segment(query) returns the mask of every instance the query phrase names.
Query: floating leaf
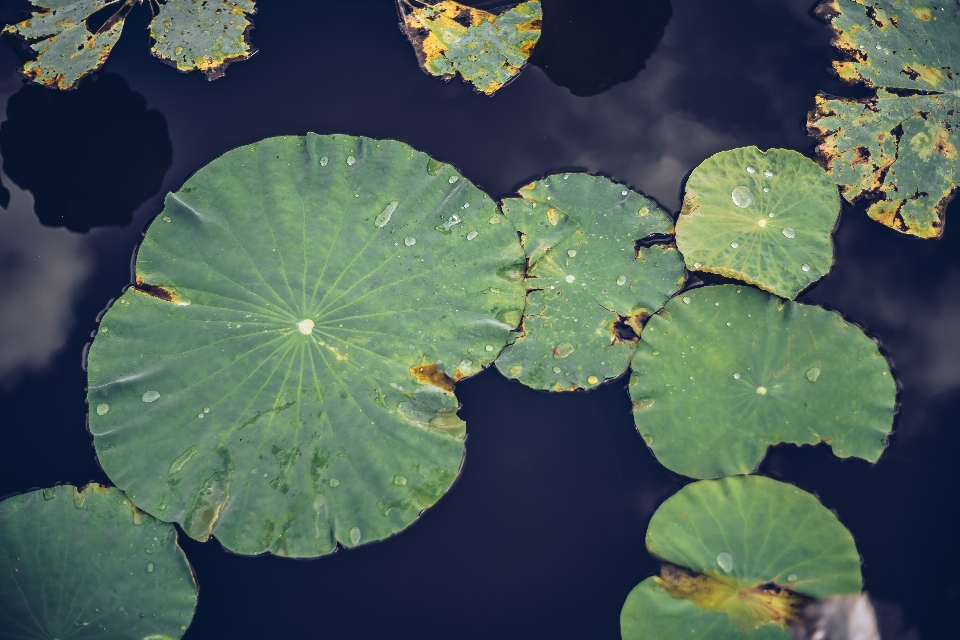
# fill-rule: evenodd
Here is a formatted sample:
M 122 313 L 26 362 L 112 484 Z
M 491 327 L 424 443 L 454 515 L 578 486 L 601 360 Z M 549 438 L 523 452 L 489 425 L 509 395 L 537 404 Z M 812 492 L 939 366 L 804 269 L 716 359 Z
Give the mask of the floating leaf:
M 637 241 L 655 234 L 672 233 L 672 221 L 653 201 L 605 178 L 581 174 L 557 174 L 521 188 L 519 198 L 504 200 L 503 210 L 521 233 L 529 261 L 527 311 L 515 342 L 503 351 L 496 363 L 499 370 L 533 388 L 557 390 L 593 387 L 622 373 L 628 366 L 644 321 L 680 287 L 684 277 L 681 257 L 675 248 L 658 245 L 636 248 Z
M 121 34 L 126 13 L 139 0 L 31 0 L 37 9 L 29 19 L 18 24 L 5 27 L 2 32 L 14 34 L 24 40 L 32 42 L 31 47 L 38 54 L 36 59 L 25 63 L 22 71 L 23 75 L 32 81 L 45 86 L 66 89 L 74 88 L 79 80 L 103 65 Z M 88 28 L 86 21 L 92 15 L 110 5 L 117 6 L 117 13 L 93 34 Z
M 955 193 L 960 175 L 960 23 L 960 5 L 949 3 L 936 7 L 885 0 L 831 0 L 821 5 L 820 14 L 830 18 L 836 35 L 833 44 L 849 59 L 833 63 L 840 78 L 878 88 L 876 96 L 863 101 L 817 97 L 817 109 L 810 115 L 808 129 L 822 140 L 818 149 L 847 200 L 862 198 L 868 202 L 870 217 L 898 231 L 928 239 L 941 235 L 946 206 Z
M 630 593 L 620 614 L 623 640 L 673 640 L 683 638 L 790 640 L 789 623 L 799 621 L 801 606 L 812 599 L 860 592 L 862 582 L 859 557 L 853 538 L 832 512 L 822 506 L 814 496 L 790 485 L 759 476 L 740 476 L 690 483 L 662 504 L 650 521 L 645 542 L 650 552 L 665 562 L 660 576 L 646 579 Z
M 198 595 L 192 572 L 176 540 L 176 529 L 139 511 L 118 489 L 92 484 L 78 490 L 71 486 L 60 486 L 11 497 L 0 503 L 0 638 L 95 638 L 105 640 L 139 638 L 159 640 L 180 638 L 192 619 Z
M 149 27 L 153 40 L 152 54 L 184 72 L 200 70 L 211 80 L 221 77 L 229 63 L 247 58 L 254 54 L 246 37 L 251 24 L 247 16 L 256 13 L 255 1 L 251 0 L 166 0 Z
M 644 330 L 641 346 L 634 359 L 630 386 L 636 424 L 660 462 L 672 470 L 691 477 L 707 478 L 752 472 L 770 445 L 782 442 L 809 444 L 827 441 L 839 457 L 855 456 L 875 462 L 883 450 L 892 425 L 897 390 L 887 362 L 873 340 L 831 310 L 785 301 L 746 286 L 724 285 L 696 289 L 668 302 L 662 313 L 651 318 Z
M 791 298 L 829 271 L 833 257 L 831 234 L 840 212 L 840 200 L 835 186 L 828 175 L 816 164 L 793 150 L 772 149 L 764 153 L 754 146 L 719 152 L 702 163 L 690 174 L 676 232 L 677 243 L 688 268 L 715 273 L 747 282 L 786 298 Z
M 465 425 L 458 417 L 452 382 L 488 366 L 506 342 L 512 325 L 499 318 L 519 318 L 523 307 L 522 250 L 513 229 L 495 203 L 447 165 L 438 169 L 429 157 L 399 142 L 312 134 L 302 137 L 273 138 L 229 152 L 195 173 L 179 192 L 168 195 L 163 213 L 151 226 L 137 257 L 137 283 L 107 312 L 88 358 L 90 425 L 102 467 L 138 506 L 162 519 L 181 523 L 187 535 L 204 541 L 213 533 L 230 551 L 308 557 L 333 552 L 338 541 L 347 546 L 381 539 L 405 528 L 446 492 L 461 466 Z
M 540 2 L 534 1 L 525 2 L 499 15 L 493 14 L 448 0 L 431 3 L 414 0 L 396 0 L 402 20 L 400 26 L 413 45 L 421 66 L 426 73 L 449 80 L 457 73 L 486 95 L 491 95 L 514 77 L 526 63 L 540 35 L 541 9 Z

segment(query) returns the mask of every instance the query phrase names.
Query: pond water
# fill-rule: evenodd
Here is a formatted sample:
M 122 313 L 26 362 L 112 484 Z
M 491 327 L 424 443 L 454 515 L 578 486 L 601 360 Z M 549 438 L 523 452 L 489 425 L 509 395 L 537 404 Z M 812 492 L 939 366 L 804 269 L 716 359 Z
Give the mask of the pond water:
M 630 0 L 556 1 L 531 67 L 491 99 L 456 81 L 445 83 L 422 73 L 401 31 L 393 0 L 261 1 L 252 38 L 260 52 L 211 84 L 198 74 L 182 75 L 148 56 L 147 11 L 134 12 L 104 70 L 67 95 L 22 85 L 13 49 L 0 45 L 0 100 L 6 107 L 0 142 L 9 205 L 0 218 L 0 496 L 61 483 L 109 482 L 98 466 L 86 426 L 84 353 L 100 313 L 131 282 L 131 261 L 144 229 L 161 210 L 163 193 L 177 189 L 191 173 L 233 147 L 274 135 L 335 132 L 402 140 L 456 167 L 491 195 L 502 198 L 533 179 L 562 170 L 586 170 L 628 183 L 677 213 L 684 179 L 706 156 L 736 146 L 785 147 L 813 155 L 803 124 L 816 92 L 862 96 L 830 74 L 829 30 L 811 13 L 811 0 Z M 240 557 L 180 536 L 201 585 L 198 612 L 186 637 L 477 638 L 619 638 L 619 611 L 629 590 L 660 567 L 643 546 L 647 522 L 660 503 L 688 481 L 660 467 L 635 431 L 624 377 L 588 393 L 549 394 L 532 391 L 489 370 L 456 386 L 469 433 L 463 474 L 447 495 L 407 531 L 386 541 L 312 561 Z M 759 472 L 814 492 L 853 533 L 864 560 L 865 588 L 877 602 L 885 638 L 948 638 L 960 600 L 960 481 L 954 460 L 960 447 L 960 245 L 960 199 L 949 206 L 944 238 L 932 242 L 904 236 L 869 220 L 861 207 L 845 206 L 835 240 L 837 261 L 829 275 L 799 299 L 835 309 L 879 340 L 901 384 L 899 413 L 889 449 L 877 464 L 834 458 L 828 447 L 779 446 L 769 453 Z M 0 18 L 15 17 L 22 4 L 5 0 Z

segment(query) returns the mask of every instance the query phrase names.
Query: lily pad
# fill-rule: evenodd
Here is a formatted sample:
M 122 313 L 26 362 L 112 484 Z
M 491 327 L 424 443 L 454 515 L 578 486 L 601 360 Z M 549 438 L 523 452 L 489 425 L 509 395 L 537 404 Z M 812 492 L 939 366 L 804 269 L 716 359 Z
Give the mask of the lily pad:
M 651 199 L 602 177 L 576 173 L 552 175 L 519 189 L 519 197 L 503 201 L 503 210 L 520 232 L 528 259 L 527 282 L 527 310 L 513 343 L 495 361 L 499 371 L 532 387 L 559 391 L 595 387 L 605 379 L 619 376 L 628 367 L 644 322 L 682 285 L 684 274 L 681 257 L 674 247 L 658 244 L 637 247 L 637 240 L 673 232 L 672 221 Z
M 942 232 L 944 214 L 960 179 L 960 5 L 942 2 L 940 7 L 889 0 L 830 0 L 820 6 L 819 13 L 829 19 L 836 34 L 833 43 L 847 59 L 833 63 L 836 71 L 846 81 L 877 88 L 876 96 L 866 100 L 817 98 L 817 109 L 810 115 L 808 129 L 822 141 L 818 149 L 847 200 L 861 198 L 868 202 L 868 216 L 898 231 L 924 238 L 938 237 Z
M 436 2 L 422 2 L 418 0 L 396 0 L 401 20 L 400 26 L 414 47 L 421 67 L 426 73 L 449 80 L 458 73 L 485 95 L 491 95 L 517 75 L 526 63 L 540 35 L 541 6 L 539 1 L 524 2 L 503 13 L 497 15 L 448 0 Z
M 58 486 L 8 498 L 0 506 L 0 638 L 69 638 L 106 640 L 138 638 L 158 640 L 180 638 L 192 620 L 198 593 L 189 564 L 177 543 L 175 527 L 160 522 L 137 509 L 118 489 L 92 484 L 78 490 L 71 486 Z
M 689 484 L 661 505 L 649 524 L 645 543 L 651 553 L 665 562 L 660 576 L 646 579 L 630 593 L 620 614 L 623 640 L 670 640 L 694 637 L 716 640 L 790 640 L 789 624 L 800 620 L 801 607 L 812 599 L 861 592 L 860 559 L 852 536 L 833 514 L 812 495 L 790 485 L 759 476 L 738 476 Z
M 840 212 L 840 198 L 830 177 L 815 163 L 797 152 L 784 149 L 772 149 L 764 153 L 755 147 L 745 147 L 718 153 L 701 163 L 689 177 L 676 231 L 677 244 L 689 269 L 705 271 L 745 281 L 783 297 L 792 298 L 829 271 L 833 258 L 831 235 Z
M 186 72 L 200 69 L 210 81 L 223 76 L 226 66 L 232 62 L 250 57 L 253 53 L 246 36 L 252 25 L 248 17 L 256 12 L 255 2 L 251 0 L 207 0 L 200 2 L 193 0 L 166 0 L 150 25 L 150 30 L 154 43 L 151 51 L 153 55 L 171 64 L 181 71 Z
M 198 171 L 179 191 L 168 195 L 162 215 L 150 226 L 137 258 L 137 282 L 107 311 L 88 357 L 90 428 L 102 467 L 139 507 L 161 519 L 179 522 L 189 536 L 203 541 L 213 534 L 231 551 L 310 557 L 384 538 L 405 528 L 445 493 L 457 475 L 463 455 L 464 424 L 458 417 L 453 382 L 493 362 L 523 310 L 522 251 L 514 230 L 491 199 L 454 170 L 399 142 L 311 134 L 305 137 L 273 138 L 231 151 Z
M 777 443 L 813 444 L 826 440 L 836 455 L 876 461 L 885 447 L 894 416 L 897 389 L 888 364 L 874 341 L 835 312 L 787 301 L 746 286 L 723 285 L 695 289 L 669 301 L 662 313 L 650 318 L 634 361 L 630 387 L 637 427 L 660 462 L 677 473 L 700 479 L 752 472 L 764 455 L 768 446 Z
M 126 13 L 138 0 L 31 0 L 36 10 L 28 20 L 4 28 L 3 32 L 13 34 L 26 41 L 32 42 L 31 47 L 38 54 L 36 59 L 25 63 L 22 72 L 25 77 L 41 85 L 62 89 L 71 89 L 85 76 L 99 68 L 104 64 L 121 34 Z M 95 13 L 111 5 L 117 6 L 117 13 L 94 33 L 87 28 L 87 19 Z

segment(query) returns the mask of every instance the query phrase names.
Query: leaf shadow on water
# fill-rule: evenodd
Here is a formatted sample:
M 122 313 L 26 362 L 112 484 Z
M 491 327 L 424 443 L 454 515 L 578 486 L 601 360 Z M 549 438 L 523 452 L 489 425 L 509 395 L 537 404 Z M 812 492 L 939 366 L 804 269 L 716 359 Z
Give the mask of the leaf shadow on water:
M 85 79 L 76 91 L 61 92 L 27 84 L 8 100 L 7 119 L 0 127 L 0 153 L 4 158 L 4 172 L 19 187 L 32 192 L 35 200 L 35 212 L 42 225 L 67 227 L 70 231 L 85 232 L 97 226 L 125 226 L 132 221 L 133 212 L 149 198 L 159 192 L 165 176 L 173 161 L 173 151 L 164 116 L 157 109 L 149 109 L 145 97 L 130 89 L 123 77 L 102 72 Z

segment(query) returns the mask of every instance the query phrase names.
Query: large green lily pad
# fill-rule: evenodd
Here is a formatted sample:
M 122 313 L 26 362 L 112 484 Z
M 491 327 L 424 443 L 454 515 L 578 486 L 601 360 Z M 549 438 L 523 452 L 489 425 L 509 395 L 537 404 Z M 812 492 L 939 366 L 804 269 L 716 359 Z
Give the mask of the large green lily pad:
M 31 0 L 36 9 L 29 19 L 18 24 L 6 26 L 3 30 L 31 43 L 31 48 L 38 53 L 36 59 L 25 63 L 22 70 L 24 76 L 41 85 L 63 89 L 73 88 L 84 77 L 104 64 L 121 34 L 126 13 L 137 0 Z M 118 13 L 94 34 L 88 29 L 86 22 L 89 17 L 110 5 L 115 5 Z
M 383 538 L 403 529 L 442 496 L 456 477 L 462 460 L 465 425 L 458 417 L 453 381 L 479 371 L 496 357 L 523 310 L 522 250 L 514 230 L 491 199 L 454 170 L 399 142 L 311 134 L 305 137 L 274 138 L 231 151 L 198 171 L 178 192 L 168 195 L 163 213 L 150 227 L 136 260 L 138 288 L 130 288 L 106 314 L 88 357 L 90 427 L 103 468 L 139 507 L 161 519 L 181 523 L 187 535 L 203 541 L 213 533 L 230 551 L 308 557 Z
M 30 639 L 169 640 L 181 637 L 192 619 L 198 593 L 189 564 L 177 543 L 175 527 L 160 522 L 137 509 L 118 489 L 92 484 L 78 490 L 71 486 L 58 486 L 8 498 L 0 506 L 0 637 Z
M 813 599 L 861 592 L 860 560 L 853 538 L 832 512 L 822 506 L 814 496 L 790 485 L 759 476 L 738 476 L 689 484 L 662 504 L 651 520 L 645 540 L 648 550 L 666 563 L 660 576 L 646 579 L 629 594 L 620 616 L 623 640 L 671 640 L 694 637 L 716 640 L 790 640 L 789 623 L 798 621 L 802 605 Z
M 875 462 L 882 452 L 892 426 L 897 390 L 887 361 L 874 341 L 835 312 L 787 301 L 746 286 L 724 285 L 695 289 L 669 301 L 662 312 L 649 320 L 634 360 L 630 387 L 637 427 L 660 462 L 677 473 L 702 479 L 751 472 L 764 456 L 768 446 L 777 443 L 813 444 L 825 440 L 839 457 L 855 456 Z
M 946 207 L 956 192 L 960 174 L 960 6 L 953 2 L 934 7 L 927 3 L 892 0 L 830 0 L 819 7 L 821 14 L 830 19 L 836 35 L 833 43 L 847 59 L 833 64 L 842 79 L 878 88 L 876 97 L 861 101 L 817 96 L 817 108 L 809 117 L 809 130 L 822 140 L 818 149 L 847 200 L 862 198 L 869 203 L 867 211 L 870 217 L 900 232 L 927 238 L 940 236 Z
M 677 244 L 689 269 L 706 271 L 745 281 L 783 297 L 792 298 L 829 271 L 833 260 L 831 235 L 840 212 L 840 198 L 830 177 L 815 163 L 795 151 L 776 148 L 763 153 L 754 146 L 719 152 L 702 163 L 689 176 L 676 231 Z
M 247 39 L 247 33 L 251 25 L 247 16 L 256 13 L 255 1 L 251 0 L 207 0 L 200 2 L 193 0 L 166 0 L 149 27 L 154 43 L 151 52 L 157 57 L 171 64 L 181 71 L 186 72 L 200 70 L 211 80 L 221 77 L 227 65 L 234 61 L 246 59 L 253 53 Z
M 413 45 L 422 69 L 429 74 L 450 80 L 458 73 L 485 95 L 491 95 L 514 77 L 525 65 L 539 37 L 542 16 L 540 1 L 524 2 L 498 15 L 447 0 L 424 2 L 417 0 L 396 0 L 401 19 L 401 28 Z
M 672 233 L 672 220 L 650 199 L 602 177 L 575 173 L 554 175 L 521 188 L 520 197 L 504 200 L 503 211 L 519 230 L 528 257 L 527 284 L 529 288 L 526 314 L 513 342 L 495 362 L 500 372 L 537 389 L 564 390 L 593 387 L 622 373 L 628 367 L 644 322 L 682 285 L 684 274 L 681 257 L 674 247 L 659 245 L 637 248 L 637 241 L 655 234 Z

